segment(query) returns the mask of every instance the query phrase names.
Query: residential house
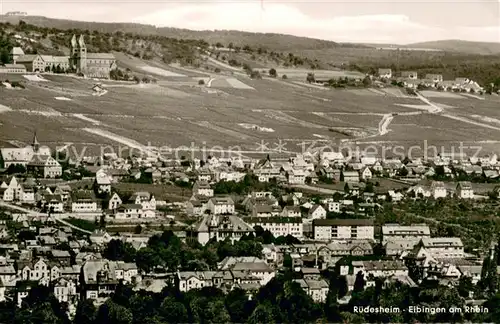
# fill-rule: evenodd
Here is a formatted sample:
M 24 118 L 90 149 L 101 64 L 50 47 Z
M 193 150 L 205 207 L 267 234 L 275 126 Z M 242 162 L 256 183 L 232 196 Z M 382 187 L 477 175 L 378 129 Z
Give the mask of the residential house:
M 275 217 L 280 215 L 282 211 L 280 205 L 276 206 L 265 204 L 261 204 L 257 205 L 254 205 L 252 211 L 252 217 L 260 218 L 267 217 Z
M 418 79 L 418 73 L 415 71 L 402 71 L 401 73 L 401 77 L 407 79 L 415 80 Z
M 287 179 L 289 184 L 304 184 L 305 182 L 306 176 L 306 172 L 302 169 L 292 169 L 288 171 L 287 170 L 286 175 Z
M 80 190 L 73 193 L 71 199 L 71 211 L 74 213 L 94 213 L 100 211 L 100 207 L 94 194 L 93 191 L 87 190 Z
M 378 71 L 378 76 L 383 79 L 391 79 L 392 77 L 392 71 L 391 69 L 383 68 L 379 68 Z
M 457 259 L 464 258 L 464 246 L 460 238 L 454 237 L 435 237 L 433 238 L 422 238 L 418 245 L 417 245 L 419 249 L 422 248 L 429 253 L 432 257 L 440 259 L 448 259 L 453 258 Z
M 156 209 L 156 201 L 155 196 L 147 192 L 136 192 L 129 198 L 129 203 L 133 204 L 137 204 L 141 205 L 143 210 L 146 211 L 153 211 L 153 213 Z
M 62 168 L 58 161 L 49 155 L 40 155 L 36 154 L 28 164 L 27 167 L 28 172 L 30 172 L 38 176 L 42 176 L 44 178 L 54 178 L 62 176 Z
M 342 171 L 341 178 L 342 181 L 350 183 L 358 183 L 360 179 L 358 171 Z
M 403 261 L 397 260 L 377 260 L 375 261 L 362 261 L 363 266 L 361 270 L 365 276 L 365 280 L 367 280 L 367 286 L 373 286 L 375 283 L 373 279 L 377 278 L 398 277 L 403 277 L 408 276 L 409 272 L 407 267 Z
M 62 213 L 64 210 L 64 206 L 61 195 L 59 195 L 47 194 L 43 196 L 44 205 L 47 210 L 50 211 L 58 213 Z
M 322 303 L 326 302 L 327 297 L 329 289 L 328 283 L 323 279 L 294 279 L 295 283 L 296 281 L 306 293 L 308 295 L 317 303 Z
M 193 186 L 193 195 L 201 196 L 212 197 L 214 196 L 214 191 L 210 186 L 208 182 L 197 181 Z
M 54 295 L 60 303 L 70 303 L 75 301 L 78 297 L 76 286 L 76 282 L 65 278 L 60 278 L 54 282 L 53 289 Z
M 143 208 L 141 204 L 122 204 L 116 209 L 114 214 L 114 218 L 118 220 L 129 219 L 136 219 L 143 218 Z
M 246 272 L 248 275 L 259 278 L 260 282 L 260 285 L 265 285 L 275 277 L 275 271 L 263 260 L 259 258 L 253 257 L 225 257 L 218 265 L 218 270 L 225 271 L 229 270 L 233 273 L 242 272 Z
M 373 175 L 371 171 L 368 167 L 364 167 L 361 171 L 360 173 L 361 179 L 366 180 L 364 181 L 372 179 Z
M 101 170 L 100 170 L 96 173 L 95 184 L 99 193 L 110 193 L 111 189 L 112 177 L 106 173 L 102 168 Z
M 108 202 L 108 210 L 115 210 L 123 203 L 122 200 L 118 194 L 119 193 L 114 192 Z
M 211 214 L 213 215 L 230 214 L 234 214 L 235 210 L 235 205 L 233 200 L 229 197 L 211 197 L 207 203 L 207 207 Z
M 237 241 L 244 235 L 254 232 L 254 229 L 240 218 L 233 215 L 229 215 L 213 214 L 205 215 L 200 223 L 195 227 L 195 231 L 197 234 L 198 240 L 200 244 L 205 245 L 210 239 L 215 238 L 218 242 L 228 238 L 232 241 Z
M 280 174 L 280 168 L 275 166 L 274 165 L 270 160 L 269 157 L 267 158 L 262 160 L 258 162 L 256 166 L 254 168 L 254 174 L 259 178 L 257 179 L 261 182 L 268 182 L 273 178 L 277 178 Z
M 373 254 L 373 249 L 370 243 L 365 240 L 334 240 L 334 241 L 326 245 L 319 247 L 317 254 L 324 266 L 324 268 L 328 266 L 333 266 L 342 258 L 348 256 L 365 256 Z
M 303 239 L 303 226 L 302 221 L 300 217 L 283 217 L 279 216 L 277 217 L 255 217 L 245 218 L 246 223 L 255 228 L 255 226 L 259 226 L 266 230 L 270 231 L 273 235 L 275 237 L 285 236 L 290 235 L 299 239 Z
M 309 210 L 308 214 L 308 218 L 311 219 L 325 219 L 327 213 L 324 207 L 320 205 L 315 205 Z
M 431 184 L 430 191 L 431 189 L 431 193 L 434 199 L 443 198 L 445 198 L 447 195 L 446 187 L 442 181 L 433 181 Z
M 472 184 L 468 181 L 460 181 L 457 185 L 456 189 L 456 193 L 458 197 L 458 198 L 465 199 L 470 199 L 474 198 L 474 192 L 472 186 Z
M 281 214 L 281 216 L 286 217 L 301 217 L 301 211 L 299 206 L 285 206 L 282 211 Z
M 328 241 L 334 239 L 347 240 L 345 239 L 370 240 L 374 240 L 374 225 L 373 220 L 363 219 L 317 219 L 313 221 L 313 236 L 315 240 L 322 241 Z
M 187 202 L 186 207 L 186 211 L 189 216 L 200 216 L 204 214 L 208 209 L 207 204 L 208 206 L 208 198 L 203 196 L 197 196 L 199 197 L 194 197 Z
M 328 212 L 332 212 L 339 213 L 341 212 L 341 205 L 340 201 L 335 201 L 335 200 L 331 198 L 324 200 L 324 203 Z
M 436 83 L 443 82 L 443 76 L 440 74 L 426 74 L 425 77 L 425 79 L 430 80 L 432 82 Z

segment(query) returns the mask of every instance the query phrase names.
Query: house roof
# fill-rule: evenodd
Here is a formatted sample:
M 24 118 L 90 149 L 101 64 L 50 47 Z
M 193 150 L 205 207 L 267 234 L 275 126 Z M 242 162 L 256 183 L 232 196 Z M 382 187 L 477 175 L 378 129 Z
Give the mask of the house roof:
M 10 53 L 13 55 L 25 55 L 25 54 L 22 48 L 20 47 L 13 47 Z
M 111 53 L 87 53 L 87 59 L 95 59 L 110 60 L 114 60 L 116 59 L 114 55 Z

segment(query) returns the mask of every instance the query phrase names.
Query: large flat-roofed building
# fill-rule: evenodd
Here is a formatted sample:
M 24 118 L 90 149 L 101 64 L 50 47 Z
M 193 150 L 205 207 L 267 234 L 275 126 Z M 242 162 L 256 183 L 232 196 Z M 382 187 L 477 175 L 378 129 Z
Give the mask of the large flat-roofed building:
M 430 230 L 428 225 L 424 224 L 414 224 L 405 226 L 397 224 L 386 224 L 382 226 L 382 243 L 384 244 L 388 242 L 403 240 L 414 240 L 418 241 L 423 238 L 427 238 L 430 237 Z
M 313 221 L 313 236 L 315 240 L 323 241 L 348 239 L 367 240 L 374 240 L 374 224 L 373 220 L 363 219 L 317 219 Z

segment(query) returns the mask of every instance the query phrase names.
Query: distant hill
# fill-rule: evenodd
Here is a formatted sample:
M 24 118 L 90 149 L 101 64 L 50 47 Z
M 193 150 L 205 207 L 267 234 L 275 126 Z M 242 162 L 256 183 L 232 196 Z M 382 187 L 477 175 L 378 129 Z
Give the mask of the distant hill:
M 197 31 L 185 29 L 171 28 L 164 27 L 160 28 L 150 25 L 131 23 L 109 23 L 78 21 L 49 18 L 41 16 L 12 16 L 0 15 L 0 22 L 9 22 L 13 24 L 18 24 L 20 20 L 35 26 L 65 30 L 76 29 L 83 30 L 98 31 L 102 33 L 114 33 L 120 31 L 124 33 L 131 33 L 141 35 L 155 35 L 181 39 L 188 39 L 203 40 L 211 44 L 215 44 L 219 42 L 226 46 L 231 43 L 236 46 L 242 46 L 247 45 L 254 46 L 258 46 L 276 51 L 303 50 L 304 49 L 327 49 L 343 47 L 352 48 L 361 48 L 365 47 L 364 45 L 344 43 L 338 43 L 330 41 L 281 34 L 267 33 L 256 33 L 228 30 L 213 30 Z
M 500 54 L 500 43 L 486 42 L 478 42 L 458 40 L 442 40 L 440 41 L 435 41 L 416 43 L 403 46 L 405 47 L 428 48 L 441 50 L 451 52 L 457 52 L 470 54 L 489 55 L 495 55 Z

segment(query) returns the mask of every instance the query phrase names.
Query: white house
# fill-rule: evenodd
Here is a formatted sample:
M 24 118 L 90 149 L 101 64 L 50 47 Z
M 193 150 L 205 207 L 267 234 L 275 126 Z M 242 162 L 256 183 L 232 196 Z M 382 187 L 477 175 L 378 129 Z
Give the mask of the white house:
M 294 169 L 287 171 L 286 175 L 288 180 L 288 183 L 291 184 L 303 184 L 305 183 L 306 173 L 303 169 Z
M 232 241 L 237 241 L 244 235 L 254 232 L 254 229 L 240 218 L 233 215 L 228 215 L 212 214 L 210 215 L 205 215 L 199 224 L 195 227 L 195 231 L 197 234 L 198 240 L 200 244 L 205 245 L 210 239 L 215 238 L 218 242 L 228 238 Z
M 419 245 L 427 251 L 435 258 L 440 258 L 444 259 L 449 258 L 455 258 L 457 259 L 465 257 L 464 251 L 464 247 L 462 242 L 460 238 L 454 237 L 435 237 L 433 238 L 425 238 L 421 239 Z
M 373 175 L 371 171 L 368 167 L 364 167 L 361 171 L 360 173 L 361 179 L 365 180 L 369 180 L 372 179 Z
M 430 188 L 431 189 L 431 193 L 433 197 L 433 198 L 437 199 L 439 198 L 443 198 L 447 196 L 447 193 L 446 188 L 443 182 L 441 181 L 433 181 Z
M 136 192 L 129 198 L 129 203 L 134 204 L 139 204 L 141 205 L 143 210 L 156 210 L 156 200 L 154 196 L 147 192 Z
M 322 241 L 328 241 L 333 239 L 342 240 L 348 239 L 367 240 L 374 240 L 374 227 L 373 220 L 363 219 L 317 219 L 313 221 L 313 236 L 315 240 Z
M 328 283 L 323 279 L 296 279 L 293 281 L 297 282 L 306 293 L 308 295 L 317 303 L 323 303 L 326 301 L 329 289 Z
M 123 203 L 122 200 L 118 194 L 118 193 L 115 192 L 111 197 L 108 202 L 108 209 L 111 210 L 115 210 Z
M 320 205 L 313 205 L 311 209 L 309 210 L 308 214 L 308 218 L 313 219 L 322 219 L 326 218 L 326 214 L 327 214 L 326 210 Z
M 302 221 L 300 217 L 281 217 L 255 217 L 247 218 L 246 221 L 251 227 L 260 226 L 265 230 L 269 230 L 273 235 L 275 237 L 291 235 L 299 239 L 303 238 L 303 226 Z
M 74 281 L 63 278 L 61 278 L 55 282 L 54 285 L 53 291 L 56 298 L 60 303 L 66 302 L 67 303 L 71 301 L 72 299 L 77 297 L 76 284 Z
M 474 190 L 473 192 L 472 184 L 468 181 L 461 181 L 457 184 L 456 191 L 458 198 L 465 199 L 470 199 L 474 198 Z
M 281 216 L 286 217 L 301 217 L 301 211 L 299 206 L 285 206 L 282 211 Z
M 235 208 L 234 201 L 229 197 L 211 197 L 208 202 L 207 207 L 212 215 L 230 214 L 234 214 L 235 210 Z
M 45 178 L 54 178 L 62 176 L 62 168 L 58 161 L 49 155 L 41 155 L 35 154 L 27 166 L 28 171 L 31 171 L 41 175 Z
M 193 186 L 193 191 L 192 189 L 193 195 L 212 197 L 214 196 L 214 191 L 210 186 L 208 182 L 197 181 Z
M 71 210 L 74 213 L 82 213 L 99 212 L 100 208 L 97 203 L 97 199 L 95 197 L 93 192 L 88 190 L 82 190 L 76 192 L 72 194 Z
M 115 211 L 114 216 L 115 219 L 137 219 L 142 218 L 143 214 L 142 212 L 143 208 L 142 205 L 138 204 L 123 204 L 118 207 Z
M 378 74 L 380 78 L 385 79 L 391 79 L 392 77 L 392 70 L 387 68 L 379 68 L 378 70 Z
M 105 172 L 104 169 L 100 169 L 96 174 L 95 183 L 99 193 L 110 193 L 111 189 L 112 177 Z

